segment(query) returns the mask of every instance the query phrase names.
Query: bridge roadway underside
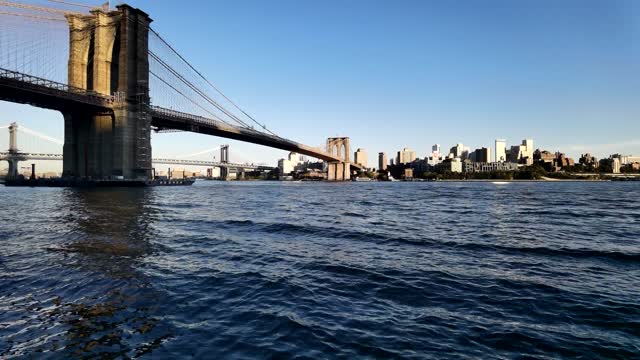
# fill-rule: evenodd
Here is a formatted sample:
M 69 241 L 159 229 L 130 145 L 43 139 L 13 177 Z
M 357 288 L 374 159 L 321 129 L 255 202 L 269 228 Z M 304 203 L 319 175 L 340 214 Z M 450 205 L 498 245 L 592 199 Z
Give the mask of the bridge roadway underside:
M 97 95 L 89 95 L 72 91 L 63 85 L 52 82 L 46 83 L 40 79 L 26 76 L 22 79 L 14 73 L 11 74 L 7 71 L 0 70 L 0 100 L 10 102 L 31 105 L 36 107 L 64 112 L 70 110 L 103 113 L 111 113 L 111 102 L 109 97 Z M 6 75 L 13 75 L 11 78 Z
M 247 142 L 306 155 L 329 162 L 341 162 L 340 158 L 334 155 L 312 147 L 286 139 L 273 135 L 268 134 L 251 129 L 236 127 L 217 121 L 206 118 L 157 107 L 152 107 L 151 113 L 152 117 L 152 126 L 161 129 L 171 129 L 199 133 Z M 351 164 L 352 169 L 361 170 L 360 166 L 356 164 Z

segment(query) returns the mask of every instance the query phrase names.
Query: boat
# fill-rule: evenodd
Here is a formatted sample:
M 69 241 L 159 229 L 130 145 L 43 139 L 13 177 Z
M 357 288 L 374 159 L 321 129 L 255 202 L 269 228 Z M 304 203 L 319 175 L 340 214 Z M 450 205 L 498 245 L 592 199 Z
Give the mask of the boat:
M 509 184 L 511 182 L 505 181 L 492 181 L 492 184 L 501 185 Z
M 370 182 L 374 181 L 373 179 L 366 177 L 356 177 L 354 181 L 359 182 Z

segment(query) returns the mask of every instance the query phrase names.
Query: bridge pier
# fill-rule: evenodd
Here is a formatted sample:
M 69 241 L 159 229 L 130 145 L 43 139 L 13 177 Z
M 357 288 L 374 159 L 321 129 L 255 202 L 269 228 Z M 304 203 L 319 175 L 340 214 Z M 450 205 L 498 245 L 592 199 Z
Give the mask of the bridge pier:
M 350 162 L 329 162 L 327 165 L 327 181 L 346 181 L 350 180 Z
M 18 167 L 19 160 L 15 158 L 8 158 L 7 161 L 9 166 L 8 169 L 7 178 L 9 179 L 13 179 L 17 178 L 19 174 Z

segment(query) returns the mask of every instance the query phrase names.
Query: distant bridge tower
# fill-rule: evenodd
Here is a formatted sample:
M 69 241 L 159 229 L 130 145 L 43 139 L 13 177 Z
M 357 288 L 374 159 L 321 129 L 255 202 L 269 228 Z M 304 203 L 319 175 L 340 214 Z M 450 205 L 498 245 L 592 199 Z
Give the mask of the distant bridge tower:
M 9 129 L 9 150 L 8 148 L 9 153 L 18 153 L 17 141 L 17 137 L 18 127 L 17 123 L 13 122 L 14 123 L 11 123 L 8 129 Z
M 229 162 L 229 146 L 230 145 L 226 144 L 220 147 L 220 162 L 224 164 L 228 164 Z M 224 180 L 226 180 L 229 176 L 229 168 L 225 166 L 224 166 L 220 168 L 220 178 Z
M 327 180 L 332 181 L 344 181 L 350 179 L 350 141 L 349 137 L 335 137 L 327 139 L 326 152 L 327 152 L 338 157 L 343 161 L 337 162 L 327 162 Z
M 8 148 L 9 155 L 5 159 L 8 163 L 8 170 L 7 177 L 11 179 L 18 176 L 18 166 L 19 161 L 27 160 L 19 154 L 17 137 L 18 133 L 18 126 L 15 122 L 10 124 L 9 129 L 9 150 Z
M 220 149 L 220 162 L 225 164 L 229 162 L 229 145 L 222 145 Z
M 148 41 L 149 25 L 152 21 L 144 11 L 122 4 L 114 11 L 99 9 L 92 10 L 90 15 L 66 14 L 70 35 L 68 66 L 68 84 L 72 87 L 92 91 L 104 95 L 115 96 L 112 111 L 98 111 L 89 107 L 83 108 L 70 108 L 63 113 L 65 121 L 65 135 L 63 169 L 63 176 L 103 178 L 113 176 L 121 176 L 129 179 L 150 177 L 151 170 L 150 115 L 147 111 L 149 100 L 149 76 Z

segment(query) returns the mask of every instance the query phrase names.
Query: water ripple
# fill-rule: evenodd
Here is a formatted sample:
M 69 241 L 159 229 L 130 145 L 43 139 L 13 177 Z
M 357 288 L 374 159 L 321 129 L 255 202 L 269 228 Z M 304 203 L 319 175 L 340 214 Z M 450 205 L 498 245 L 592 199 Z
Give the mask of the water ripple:
M 638 358 L 640 341 L 640 187 L 633 183 L 515 183 L 498 187 L 490 183 L 449 183 L 301 184 L 258 182 L 197 182 L 193 187 L 97 190 L 51 189 L 0 189 L 5 206 L 0 211 L 0 315 L 0 358 L 334 358 L 430 358 L 473 359 L 536 358 Z

